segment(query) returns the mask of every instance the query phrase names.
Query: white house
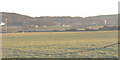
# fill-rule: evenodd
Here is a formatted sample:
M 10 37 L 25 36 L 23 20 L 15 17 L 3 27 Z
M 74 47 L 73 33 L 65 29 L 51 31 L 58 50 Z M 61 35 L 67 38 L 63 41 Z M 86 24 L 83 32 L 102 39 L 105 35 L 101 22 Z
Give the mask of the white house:
M 5 23 L 1 22 L 0 25 L 1 26 L 5 25 Z

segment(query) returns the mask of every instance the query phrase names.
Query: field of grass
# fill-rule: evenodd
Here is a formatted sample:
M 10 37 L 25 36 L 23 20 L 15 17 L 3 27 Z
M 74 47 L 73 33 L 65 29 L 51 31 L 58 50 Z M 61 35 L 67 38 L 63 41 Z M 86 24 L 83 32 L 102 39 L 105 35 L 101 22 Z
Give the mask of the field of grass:
M 3 58 L 114 58 L 118 57 L 118 45 L 114 43 L 116 43 L 118 42 L 118 38 L 117 31 L 87 31 L 83 32 L 42 32 L 24 33 L 14 33 L 2 34 L 3 42 Z

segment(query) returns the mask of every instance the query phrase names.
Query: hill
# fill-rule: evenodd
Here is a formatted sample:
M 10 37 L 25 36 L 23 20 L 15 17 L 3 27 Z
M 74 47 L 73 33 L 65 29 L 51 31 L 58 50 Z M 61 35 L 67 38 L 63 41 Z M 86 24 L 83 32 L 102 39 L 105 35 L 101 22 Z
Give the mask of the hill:
M 106 20 L 108 25 L 117 25 L 118 23 L 118 15 L 116 14 L 112 15 L 108 15 L 94 16 L 83 18 L 84 17 L 79 17 L 75 16 L 77 17 L 65 16 L 46 16 L 36 17 L 32 17 L 28 16 L 15 13 L 12 13 L 2 12 L 2 21 L 0 22 L 5 22 L 5 19 L 7 19 L 8 30 L 11 31 L 26 30 L 32 29 L 31 28 L 31 26 L 39 26 L 37 27 L 46 26 L 48 27 L 53 26 L 58 26 L 69 25 L 72 27 L 70 28 L 78 27 L 80 28 L 88 26 L 101 26 L 105 24 L 105 20 Z M 3 25 L 3 29 L 5 28 Z

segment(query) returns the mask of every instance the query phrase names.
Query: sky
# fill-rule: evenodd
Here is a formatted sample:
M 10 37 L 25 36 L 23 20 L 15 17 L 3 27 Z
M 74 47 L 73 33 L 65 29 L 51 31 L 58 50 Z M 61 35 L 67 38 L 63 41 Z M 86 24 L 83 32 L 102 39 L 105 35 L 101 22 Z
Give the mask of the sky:
M 92 16 L 102 15 L 117 14 L 118 12 L 118 3 L 120 0 L 0 0 L 0 12 L 5 12 L 18 13 L 23 15 L 27 15 L 32 17 L 47 16 L 79 16 L 83 17 Z

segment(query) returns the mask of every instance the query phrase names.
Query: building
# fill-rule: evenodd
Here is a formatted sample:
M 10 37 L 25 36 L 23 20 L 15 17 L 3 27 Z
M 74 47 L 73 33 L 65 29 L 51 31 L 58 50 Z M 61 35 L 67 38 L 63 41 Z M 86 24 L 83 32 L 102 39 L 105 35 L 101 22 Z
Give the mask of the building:
M 1 26 L 5 25 L 5 23 L 1 22 L 0 25 Z

